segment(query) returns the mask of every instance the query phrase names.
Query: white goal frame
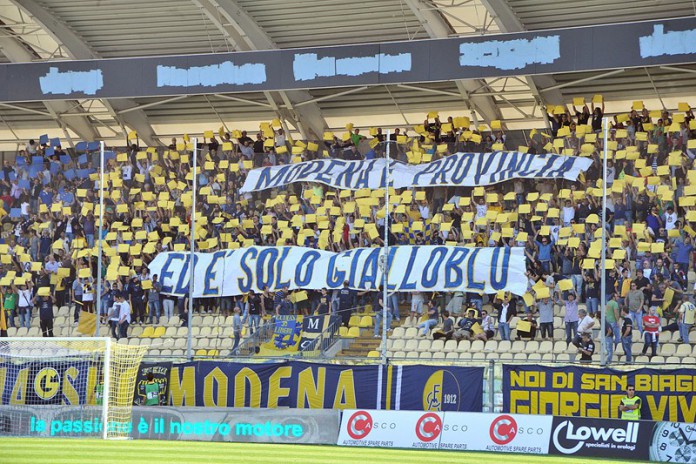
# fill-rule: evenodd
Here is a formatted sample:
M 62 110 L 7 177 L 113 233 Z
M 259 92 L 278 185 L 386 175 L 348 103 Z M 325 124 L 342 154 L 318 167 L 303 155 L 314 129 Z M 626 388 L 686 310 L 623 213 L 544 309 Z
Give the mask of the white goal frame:
M 131 354 L 127 352 L 123 354 L 113 353 L 121 348 L 126 351 L 132 351 L 132 355 L 137 361 L 136 370 L 147 347 L 131 346 L 120 344 L 108 337 L 7 337 L 0 339 L 0 345 L 5 344 L 9 346 L 27 344 L 35 344 L 35 348 L 40 348 L 42 343 L 48 345 L 55 343 L 65 342 L 86 343 L 92 343 L 96 346 L 91 352 L 102 352 L 101 367 L 103 382 L 101 412 L 101 421 L 102 425 L 101 438 L 106 439 L 127 439 L 130 437 L 116 436 L 109 436 L 109 415 L 114 402 L 112 395 L 112 371 L 115 367 L 114 362 L 118 362 L 118 358 L 127 359 Z M 20 358 L 29 360 L 40 359 L 51 360 L 49 352 L 44 356 L 24 356 Z M 129 404 L 119 406 L 132 408 L 132 397 Z M 11 351 L 8 360 L 12 360 Z M 115 354 L 119 355 L 115 361 L 114 357 Z M 24 346 L 16 349 L 25 349 Z M 0 349 L 0 357 L 3 353 Z

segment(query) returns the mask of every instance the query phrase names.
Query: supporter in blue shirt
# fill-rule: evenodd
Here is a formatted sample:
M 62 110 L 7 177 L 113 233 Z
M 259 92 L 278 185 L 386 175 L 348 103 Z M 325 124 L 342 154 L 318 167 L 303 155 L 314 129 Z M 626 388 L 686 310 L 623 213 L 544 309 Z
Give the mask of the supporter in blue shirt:
M 551 273 L 551 266 L 553 245 L 553 241 L 548 236 L 542 236 L 541 241 L 537 240 L 535 241 L 538 250 L 537 257 L 538 261 L 541 263 L 543 270 L 547 273 Z M 537 230 L 536 235 L 538 238 L 539 233 Z
M 688 272 L 690 257 L 690 255 L 694 248 L 692 244 L 691 237 L 688 235 L 686 235 L 683 240 L 677 240 L 674 245 L 675 247 L 675 261 L 680 270 L 684 272 Z
M 653 237 L 658 233 L 661 226 L 661 220 L 657 213 L 657 208 L 653 207 L 651 211 L 647 216 L 646 220 L 647 226 L 652 232 Z

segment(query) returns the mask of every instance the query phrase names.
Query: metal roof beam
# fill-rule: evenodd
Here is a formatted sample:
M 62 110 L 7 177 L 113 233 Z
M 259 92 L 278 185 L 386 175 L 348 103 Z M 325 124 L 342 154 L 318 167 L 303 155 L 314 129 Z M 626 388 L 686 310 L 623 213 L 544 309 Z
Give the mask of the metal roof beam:
M 274 42 L 250 15 L 240 6 L 236 0 L 192 0 L 216 26 L 223 33 L 230 44 L 239 51 L 266 50 L 279 48 Z M 323 139 L 323 134 L 327 127 L 319 106 L 308 91 L 293 90 L 274 92 L 285 103 L 284 107 L 277 106 L 277 113 L 284 118 L 297 121 L 303 137 L 309 137 L 311 133 L 319 140 Z
M 65 122 L 60 119 L 60 113 L 65 113 L 70 112 L 74 109 L 80 107 L 75 102 L 65 101 L 47 101 L 43 103 L 49 113 L 40 113 L 45 116 L 55 119 L 58 124 L 64 129 L 67 127 L 84 140 L 89 141 L 98 140 L 99 134 L 87 117 L 81 117 L 72 119 L 69 123 Z M 30 62 L 36 58 L 16 37 L 8 33 L 4 30 L 0 30 L 0 48 L 5 56 L 12 62 Z M 24 111 L 30 111 L 26 109 L 21 109 Z
M 475 109 L 482 118 L 487 121 L 498 120 L 502 118 L 501 114 L 494 101 L 491 97 L 483 96 L 477 96 L 473 94 L 476 90 L 482 87 L 487 87 L 485 81 L 475 80 L 455 80 L 460 95 L 471 110 Z M 452 27 L 441 15 L 439 11 L 433 9 L 432 4 L 423 0 L 405 0 L 405 2 L 419 20 L 428 34 L 432 38 L 448 38 L 453 32 Z
M 99 54 L 93 49 L 65 23 L 57 18 L 34 0 L 9 0 L 16 6 L 31 16 L 36 23 L 42 26 L 45 31 L 58 43 L 62 45 L 65 51 L 74 59 L 93 59 L 100 58 Z M 130 110 L 138 106 L 133 100 L 121 100 L 102 100 L 104 105 L 122 127 L 127 126 L 137 131 L 139 137 L 149 145 L 153 145 L 157 142 L 155 135 L 146 115 L 142 109 L 131 110 L 127 115 L 119 115 L 119 111 Z M 84 140 L 98 140 L 100 136 L 91 123 L 86 120 L 95 135 Z M 70 125 L 75 126 L 74 119 Z
M 544 118 L 548 127 L 550 127 L 546 110 L 546 105 L 540 94 L 543 93 L 546 100 L 554 104 L 565 103 L 563 95 L 560 91 L 554 78 L 550 76 L 534 76 L 525 78 L 533 96 L 537 101 L 540 107 L 543 107 Z M 506 1 L 498 0 L 479 0 L 486 8 L 497 24 L 501 32 L 521 32 L 526 31 L 526 28 L 510 7 Z

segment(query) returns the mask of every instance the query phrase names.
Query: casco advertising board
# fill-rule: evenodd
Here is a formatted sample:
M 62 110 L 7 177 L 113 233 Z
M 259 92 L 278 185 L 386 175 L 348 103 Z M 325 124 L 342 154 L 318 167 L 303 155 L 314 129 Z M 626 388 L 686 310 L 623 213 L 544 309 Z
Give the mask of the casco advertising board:
M 343 446 L 402 448 L 414 448 L 437 449 L 443 425 L 443 419 L 444 413 L 438 412 L 394 411 L 362 410 L 345 410 L 342 415 L 342 419 L 337 444 Z
M 569 417 L 553 417 L 553 428 L 550 446 L 550 453 L 555 455 L 599 457 L 622 458 L 630 457 L 635 460 L 648 460 L 648 450 L 654 423 L 646 421 L 635 421 L 596 419 Z
M 348 410 L 343 412 L 337 445 L 351 446 L 401 448 L 418 448 L 462 450 L 490 451 L 533 454 L 547 454 L 551 432 L 552 418 L 543 416 L 531 416 L 499 414 L 474 414 L 450 412 L 416 412 L 361 410 Z
M 440 449 L 486 451 L 533 454 L 547 454 L 551 435 L 552 417 L 547 416 L 492 414 L 445 413 L 444 423 L 440 440 Z

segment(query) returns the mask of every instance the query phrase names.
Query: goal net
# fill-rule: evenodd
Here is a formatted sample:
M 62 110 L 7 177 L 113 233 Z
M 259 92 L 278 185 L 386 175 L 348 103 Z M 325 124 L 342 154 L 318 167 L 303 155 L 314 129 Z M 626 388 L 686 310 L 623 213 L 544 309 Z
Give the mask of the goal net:
M 120 345 L 107 338 L 23 338 L 0 338 L 0 436 L 81 437 L 130 438 L 133 426 L 131 417 L 135 385 L 139 366 L 147 347 Z

